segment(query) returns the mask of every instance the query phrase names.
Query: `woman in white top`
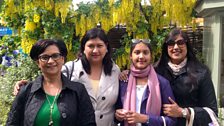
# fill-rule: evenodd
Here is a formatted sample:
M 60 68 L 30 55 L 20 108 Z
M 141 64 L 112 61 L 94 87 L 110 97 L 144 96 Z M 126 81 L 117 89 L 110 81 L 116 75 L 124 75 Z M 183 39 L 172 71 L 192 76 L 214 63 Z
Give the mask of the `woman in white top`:
M 86 88 L 92 102 L 92 104 L 95 110 L 95 115 L 97 126 L 111 126 L 115 125 L 114 121 L 115 105 L 118 95 L 119 82 L 118 78 L 120 71 L 117 65 L 112 61 L 111 54 L 111 50 L 109 42 L 106 33 L 101 29 L 97 28 L 93 28 L 86 32 L 84 36 L 81 41 L 81 45 L 79 57 L 77 60 L 73 61 L 67 62 L 62 69 L 62 73 L 69 77 L 72 81 L 81 82 Z M 16 84 L 15 89 L 18 90 L 19 84 Z

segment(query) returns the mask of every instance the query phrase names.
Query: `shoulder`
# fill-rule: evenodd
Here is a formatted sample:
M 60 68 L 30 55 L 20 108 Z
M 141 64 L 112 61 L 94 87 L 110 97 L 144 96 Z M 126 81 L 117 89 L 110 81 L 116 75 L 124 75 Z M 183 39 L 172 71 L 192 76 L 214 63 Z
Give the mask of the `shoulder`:
M 118 73 L 120 73 L 120 69 L 117 64 L 113 63 L 112 71 Z
M 67 66 L 69 68 L 73 66 L 74 64 L 74 67 L 83 65 L 81 64 L 81 60 L 75 59 L 77 60 L 71 61 L 69 61 L 64 64 L 63 67 Z
M 157 73 L 157 76 L 160 83 L 160 85 L 168 85 L 169 83 L 169 81 L 164 77 Z
M 71 81 L 66 77 L 63 75 L 62 76 L 62 80 L 65 88 L 71 89 L 72 90 L 76 92 L 78 92 L 82 90 L 82 89 L 86 89 L 85 88 L 83 84 L 75 81 Z
M 191 71 L 188 72 L 193 74 L 196 73 L 198 78 L 202 77 L 202 78 L 210 76 L 211 73 L 208 67 L 205 65 L 199 62 L 197 63 L 193 64 L 195 65 L 189 64 L 188 63 L 188 67 L 191 68 Z M 193 71 L 195 72 L 192 72 Z

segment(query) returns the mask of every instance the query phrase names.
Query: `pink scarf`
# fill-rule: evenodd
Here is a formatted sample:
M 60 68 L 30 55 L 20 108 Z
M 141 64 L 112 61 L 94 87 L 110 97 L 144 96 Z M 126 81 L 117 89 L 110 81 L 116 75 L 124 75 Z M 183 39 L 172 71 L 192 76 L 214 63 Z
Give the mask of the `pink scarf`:
M 136 111 L 136 77 L 144 77 L 148 76 L 148 82 L 149 96 L 147 101 L 146 110 L 146 114 L 150 114 L 149 113 L 156 115 L 160 115 L 161 107 L 161 98 L 159 82 L 157 76 L 157 75 L 153 67 L 150 65 L 146 68 L 144 70 L 140 70 L 136 69 L 132 64 L 131 66 L 131 72 L 129 78 L 128 85 L 124 101 L 123 109 L 130 111 Z M 133 125 L 128 124 L 125 120 L 125 126 L 135 126 L 135 124 Z

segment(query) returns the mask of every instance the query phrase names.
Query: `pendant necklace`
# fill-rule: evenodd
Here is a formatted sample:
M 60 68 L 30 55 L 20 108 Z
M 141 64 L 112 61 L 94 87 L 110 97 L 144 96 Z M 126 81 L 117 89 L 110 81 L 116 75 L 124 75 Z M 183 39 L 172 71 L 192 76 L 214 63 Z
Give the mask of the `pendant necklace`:
M 53 126 L 53 123 L 52 114 L 55 102 L 57 98 L 58 92 L 59 94 L 59 88 L 55 96 L 52 104 L 51 103 L 49 99 L 48 98 L 47 94 L 46 93 L 46 98 L 50 106 L 50 119 L 48 125 L 49 126 Z

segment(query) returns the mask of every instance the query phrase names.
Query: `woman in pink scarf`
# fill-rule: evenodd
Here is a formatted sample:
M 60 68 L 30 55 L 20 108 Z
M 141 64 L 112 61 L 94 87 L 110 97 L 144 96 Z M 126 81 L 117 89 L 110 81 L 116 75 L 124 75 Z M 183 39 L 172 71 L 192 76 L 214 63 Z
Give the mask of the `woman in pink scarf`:
M 150 44 L 148 40 L 144 39 L 133 39 L 131 46 L 130 58 L 132 62 L 128 82 L 120 81 L 119 93 L 119 97 L 116 106 L 116 110 L 115 117 L 120 126 L 174 126 L 176 122 L 176 119 L 171 117 L 165 116 L 162 110 L 162 104 L 169 104 L 169 97 L 174 98 L 171 88 L 168 81 L 164 78 L 156 73 L 154 69 L 151 64 L 151 58 L 152 54 Z

